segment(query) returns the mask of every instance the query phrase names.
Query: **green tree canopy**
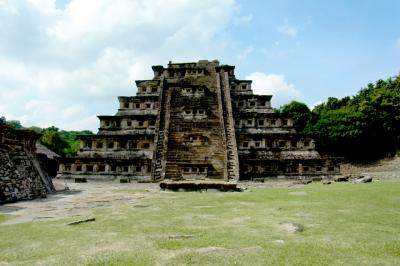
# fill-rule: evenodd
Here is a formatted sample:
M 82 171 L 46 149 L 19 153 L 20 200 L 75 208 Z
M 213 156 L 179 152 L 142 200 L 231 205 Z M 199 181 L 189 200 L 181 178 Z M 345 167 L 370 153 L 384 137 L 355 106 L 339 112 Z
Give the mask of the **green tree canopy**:
M 43 134 L 40 140 L 41 143 L 58 154 L 62 156 L 66 156 L 64 150 L 70 147 L 69 143 L 67 141 L 59 132 L 52 129 L 46 129 L 42 132 Z
M 292 115 L 294 123 L 294 126 L 298 132 L 302 132 L 311 118 L 312 113 L 306 104 L 297 101 L 294 101 L 282 106 L 279 111 L 282 113 L 288 113 Z
M 327 102 L 317 106 L 312 110 L 312 114 L 304 129 L 304 133 L 308 134 L 317 139 L 321 150 L 327 153 L 343 156 L 352 159 L 371 159 L 394 154 L 400 148 L 400 76 L 386 80 L 380 80 L 373 84 L 369 84 L 364 88 L 354 97 L 345 97 L 341 99 L 330 97 Z
M 7 125 L 13 128 L 18 129 L 22 129 L 23 127 L 20 122 L 21 121 L 15 120 L 9 120 L 5 122 Z
M 44 145 L 58 154 L 62 156 L 70 157 L 75 156 L 79 148 L 79 135 L 93 135 L 94 133 L 89 130 L 77 131 L 71 131 L 61 130 L 57 127 L 53 126 L 46 128 L 42 128 L 34 126 L 27 128 L 37 133 L 43 134 L 39 141 Z M 2 123 L 5 123 L 10 126 L 17 129 L 24 128 L 18 120 L 13 120 L 7 121 L 5 117 L 1 117 L 0 119 Z

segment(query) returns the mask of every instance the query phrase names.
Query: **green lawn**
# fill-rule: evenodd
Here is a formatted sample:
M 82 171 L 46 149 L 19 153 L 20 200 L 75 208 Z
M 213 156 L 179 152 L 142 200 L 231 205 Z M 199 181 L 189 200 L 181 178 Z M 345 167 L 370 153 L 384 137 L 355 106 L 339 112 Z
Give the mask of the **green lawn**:
M 233 193 L 166 192 L 156 193 L 146 192 L 140 207 L 127 207 L 100 209 L 95 210 L 96 221 L 72 226 L 65 225 L 74 219 L 35 222 L 12 225 L 0 224 L 0 265 L 183 265 L 187 264 L 196 265 L 400 265 L 400 182 L 377 182 L 369 184 L 334 184 L 326 186 L 318 183 L 309 185 L 302 188 L 256 189 L 249 192 Z M 302 232 L 290 233 L 284 230 L 280 224 L 285 222 L 300 224 L 305 228 Z M 0 215 L 0 223 L 6 219 L 5 215 Z M 133 189 L 130 193 L 145 193 Z

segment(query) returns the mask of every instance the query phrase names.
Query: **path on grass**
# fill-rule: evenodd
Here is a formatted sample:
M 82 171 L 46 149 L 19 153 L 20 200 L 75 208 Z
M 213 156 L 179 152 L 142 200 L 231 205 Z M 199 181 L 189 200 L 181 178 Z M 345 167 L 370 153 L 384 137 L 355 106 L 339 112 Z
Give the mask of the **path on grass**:
M 54 194 L 50 194 L 46 199 L 37 199 L 29 201 L 22 201 L 0 205 L 0 213 L 10 214 L 16 216 L 8 220 L 4 223 L 11 224 L 28 222 L 40 220 L 72 217 L 84 218 L 93 216 L 93 210 L 96 208 L 120 207 L 126 205 L 140 205 L 141 200 L 146 196 L 152 195 L 148 192 L 155 192 L 159 191 L 158 184 L 148 184 L 134 183 L 122 184 L 115 182 L 101 182 L 77 183 L 67 182 L 69 190 L 61 191 Z M 60 182 L 64 183 L 66 181 L 56 180 L 55 183 Z
M 12 224 L 43 220 L 75 217 L 79 220 L 93 218 L 93 210 L 97 208 L 122 207 L 125 205 L 134 206 L 141 206 L 141 201 L 146 197 L 150 197 L 155 193 L 159 193 L 160 189 L 158 183 L 125 183 L 121 184 L 116 181 L 93 181 L 86 183 L 74 183 L 70 179 L 69 181 L 56 179 L 53 182 L 55 186 L 64 188 L 66 183 L 70 190 L 60 191 L 55 194 L 50 194 L 44 199 L 38 199 L 27 201 L 22 201 L 0 205 L 0 213 L 14 215 L 4 223 L 8 224 Z M 268 188 L 300 187 L 303 185 L 293 184 L 293 181 L 285 180 L 272 180 L 263 183 L 242 182 L 240 186 L 247 189 L 258 188 Z

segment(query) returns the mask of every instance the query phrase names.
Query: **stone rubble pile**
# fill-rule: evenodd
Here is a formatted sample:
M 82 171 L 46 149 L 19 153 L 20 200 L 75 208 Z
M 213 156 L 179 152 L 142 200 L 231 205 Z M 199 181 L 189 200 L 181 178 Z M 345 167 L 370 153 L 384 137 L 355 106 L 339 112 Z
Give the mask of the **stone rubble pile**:
M 22 200 L 33 199 L 39 197 L 46 197 L 48 192 L 53 192 L 53 188 L 50 177 L 40 168 L 40 164 L 35 154 L 35 143 L 41 135 L 27 130 L 16 130 L 0 123 L 0 203 L 11 202 Z

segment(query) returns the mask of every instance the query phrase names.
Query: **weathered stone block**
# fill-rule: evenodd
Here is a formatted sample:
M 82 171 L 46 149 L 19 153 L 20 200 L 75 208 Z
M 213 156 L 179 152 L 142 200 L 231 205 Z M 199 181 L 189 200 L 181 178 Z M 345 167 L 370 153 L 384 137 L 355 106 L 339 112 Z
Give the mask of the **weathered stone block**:
M 87 182 L 87 178 L 85 177 L 76 177 L 74 180 L 75 183 L 86 183 Z
M 128 178 L 120 178 L 120 183 L 131 183 L 131 180 Z

